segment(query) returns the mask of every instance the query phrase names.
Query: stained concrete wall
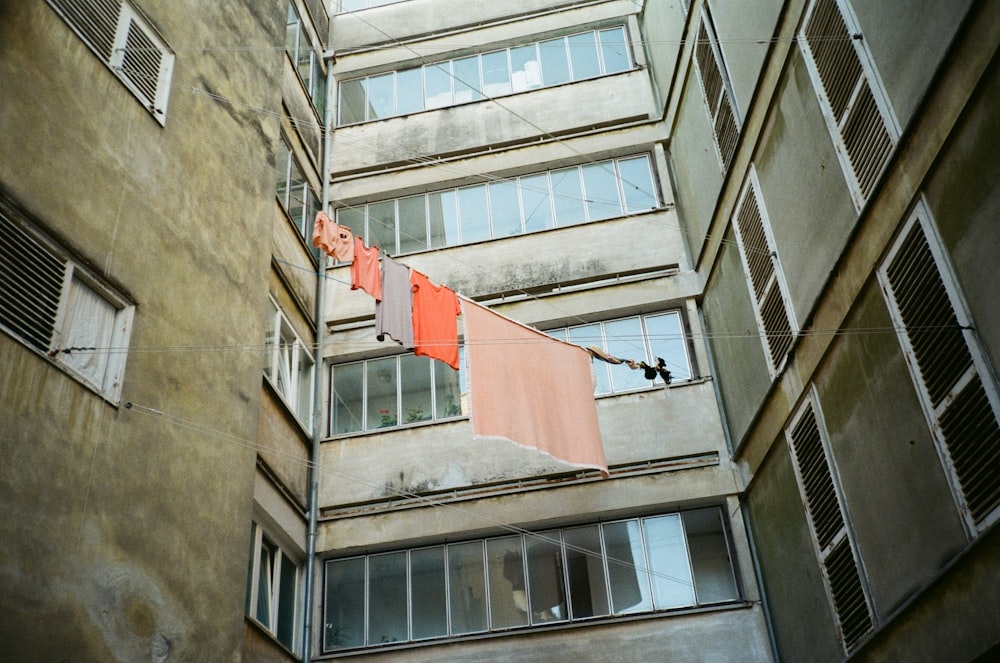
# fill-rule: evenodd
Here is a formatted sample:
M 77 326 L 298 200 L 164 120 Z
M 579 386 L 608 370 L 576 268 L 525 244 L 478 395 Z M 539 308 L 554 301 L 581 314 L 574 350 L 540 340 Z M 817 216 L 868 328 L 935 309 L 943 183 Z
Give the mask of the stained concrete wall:
M 281 34 L 286 6 L 282 2 L 206 4 L 191 1 L 147 0 L 139 4 L 177 55 L 165 125 L 161 126 L 44 2 L 2 3 L 0 17 L 0 181 L 5 191 L 84 263 L 137 304 L 121 398 L 133 408 L 108 403 L 5 334 L 0 336 L 0 426 L 7 432 L 0 453 L 0 491 L 6 514 L 0 523 L 1 647 L 5 659 L 26 661 L 239 660 L 255 455 L 250 445 L 232 443 L 256 439 L 261 373 L 259 354 L 232 350 L 260 344 L 264 336 L 269 241 L 273 216 L 273 156 L 278 127 L 272 115 L 255 110 L 280 108 L 280 52 L 221 48 L 228 45 L 271 44 Z

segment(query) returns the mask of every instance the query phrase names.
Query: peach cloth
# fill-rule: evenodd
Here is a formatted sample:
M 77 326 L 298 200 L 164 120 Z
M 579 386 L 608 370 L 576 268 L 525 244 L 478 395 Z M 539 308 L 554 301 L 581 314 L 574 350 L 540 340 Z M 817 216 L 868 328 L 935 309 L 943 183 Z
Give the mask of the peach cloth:
M 457 316 L 461 314 L 461 308 L 456 294 L 449 288 L 432 284 L 426 275 L 411 269 L 410 280 L 412 287 L 412 317 L 414 341 L 414 354 L 426 356 L 446 363 L 454 369 L 459 371 L 459 362 Z
M 379 249 L 375 246 L 370 248 L 365 247 L 360 237 L 354 237 L 354 259 L 351 265 L 351 290 L 362 289 L 378 301 L 382 301 L 382 278 L 379 266 Z
M 317 213 L 314 225 L 312 241 L 313 245 L 339 261 L 350 263 L 354 260 L 355 240 L 350 228 L 337 224 L 331 220 L 325 212 L 321 211 Z
M 505 439 L 525 447 L 532 448 L 573 466 L 597 469 L 607 478 L 608 472 L 596 413 L 590 355 L 582 348 L 559 340 L 516 322 L 463 297 L 461 301 L 465 331 L 465 347 L 468 361 L 472 427 L 476 437 Z

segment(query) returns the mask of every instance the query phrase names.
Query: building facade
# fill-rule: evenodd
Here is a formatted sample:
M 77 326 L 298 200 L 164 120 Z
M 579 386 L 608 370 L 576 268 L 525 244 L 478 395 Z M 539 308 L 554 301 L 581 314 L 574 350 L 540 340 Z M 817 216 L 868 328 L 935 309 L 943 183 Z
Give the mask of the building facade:
M 1000 321 L 994 305 L 1000 90 L 1000 16 L 990 0 L 885 3 L 866 0 L 506 0 L 273 0 L 212 5 L 156 0 L 40 0 L 0 4 L 0 350 L 1 493 L 9 513 L 2 523 L 0 650 L 14 661 L 207 661 L 387 660 L 988 661 L 1000 646 L 997 519 L 1000 512 Z M 351 269 L 312 246 L 313 221 L 320 209 L 390 260 L 516 322 L 592 351 L 594 405 L 608 476 L 515 445 L 474 436 L 468 354 L 462 335 L 458 370 L 377 335 L 375 299 L 352 285 Z M 539 347 L 538 375 L 563 375 Z

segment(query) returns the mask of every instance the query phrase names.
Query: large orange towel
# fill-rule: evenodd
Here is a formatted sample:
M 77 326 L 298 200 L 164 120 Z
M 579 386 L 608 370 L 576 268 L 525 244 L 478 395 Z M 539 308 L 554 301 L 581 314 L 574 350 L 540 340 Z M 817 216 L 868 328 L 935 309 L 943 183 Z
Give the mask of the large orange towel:
M 561 341 L 502 316 L 470 300 L 462 298 L 466 353 L 468 358 L 472 427 L 476 437 L 505 439 L 525 447 L 532 448 L 573 466 L 597 469 L 606 477 L 607 469 L 594 400 L 590 354 L 583 348 Z
M 414 354 L 427 356 L 448 363 L 454 370 L 459 370 L 459 362 L 457 316 L 461 314 L 461 308 L 456 294 L 450 288 L 433 284 L 425 275 L 411 268 L 410 277 L 412 288 L 412 316 L 414 343 Z

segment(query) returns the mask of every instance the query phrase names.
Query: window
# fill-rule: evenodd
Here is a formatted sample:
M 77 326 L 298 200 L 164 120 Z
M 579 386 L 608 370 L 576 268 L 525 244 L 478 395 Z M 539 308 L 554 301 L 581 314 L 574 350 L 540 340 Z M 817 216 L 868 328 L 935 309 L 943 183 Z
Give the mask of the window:
M 296 229 L 311 248 L 311 235 L 316 214 L 321 208 L 320 199 L 308 183 L 297 159 L 288 144 L 287 138 L 282 135 L 276 160 L 277 175 L 276 186 L 276 196 Z
M 323 650 L 330 651 L 516 629 L 731 602 L 740 599 L 728 537 L 720 508 L 712 508 L 441 545 L 327 561 L 326 566 Z
M 426 109 L 440 108 L 630 70 L 632 65 L 625 27 L 617 26 L 426 65 L 416 68 L 380 74 L 341 82 L 339 126 L 403 115 Z
M 0 209 L 0 302 L 0 326 L 19 341 L 41 353 L 112 402 L 117 402 L 120 395 L 134 310 L 134 306 L 103 283 L 94 275 L 70 259 L 62 249 L 35 230 L 13 210 L 3 205 Z
M 392 255 L 470 243 L 556 227 L 607 219 L 657 209 L 659 202 L 649 155 L 637 155 L 430 193 L 396 200 L 383 201 L 337 210 L 337 222 L 360 232 L 369 246 L 378 246 Z
M 331 409 L 329 417 L 331 435 L 363 432 L 422 422 L 445 420 L 463 415 L 464 371 L 456 371 L 444 363 L 410 353 L 388 357 L 335 365 L 331 367 Z
M 815 83 L 819 98 L 857 209 L 861 208 L 872 192 L 900 133 L 884 99 L 865 43 L 844 0 L 812 0 L 804 22 L 800 42 L 810 73 Z
M 303 426 L 309 428 L 312 422 L 314 366 L 314 359 L 275 302 L 271 298 L 269 322 L 265 340 L 265 355 L 264 374 Z
M 293 3 L 289 2 L 287 14 L 286 29 L 286 51 L 294 64 L 300 79 L 320 118 L 324 117 L 326 102 L 326 79 L 321 63 L 321 59 L 311 45 L 307 31 Z
M 401 0 L 341 0 L 340 5 L 340 12 L 351 12 L 373 7 L 375 7 L 392 4 L 403 1 Z
M 841 494 L 835 478 L 829 444 L 814 395 L 812 395 L 786 430 L 786 437 L 792 453 L 797 481 L 805 502 L 807 517 L 842 641 L 846 651 L 851 652 L 866 634 L 874 629 L 874 621 L 870 598 L 851 531 L 845 518 Z
M 795 332 L 787 288 L 770 232 L 755 172 L 752 167 L 733 218 L 733 225 L 754 306 L 755 317 L 763 336 L 769 368 L 773 376 L 780 371 L 794 339 Z
M 719 156 L 722 164 L 723 172 L 727 171 L 736 149 L 740 131 L 730 79 L 724 62 L 707 3 L 703 8 L 694 55 L 694 59 L 701 82 Z
M 939 452 L 953 482 L 966 521 L 972 529 L 983 529 L 997 520 L 1000 504 L 1000 426 L 997 415 L 1000 409 L 996 386 L 955 278 L 939 242 L 928 210 L 922 201 L 915 209 L 878 272 L 879 280 L 890 310 L 901 346 Z
M 550 330 L 548 334 L 583 347 L 594 346 L 614 357 L 655 365 L 658 358 L 663 358 L 673 381 L 691 380 L 691 373 L 687 342 L 679 310 L 664 313 L 636 316 L 569 327 L 564 329 Z M 595 395 L 614 393 L 653 386 L 655 382 L 644 377 L 644 371 L 631 369 L 625 364 L 611 364 L 596 360 L 593 365 L 596 380 Z
M 299 632 L 301 628 L 298 606 L 300 598 L 299 585 L 302 572 L 300 566 L 279 546 L 268 537 L 257 523 L 252 523 L 251 550 L 248 569 L 245 609 L 247 615 L 251 617 L 290 650 L 297 651 L 299 647 Z
M 115 74 L 162 125 L 165 121 L 174 55 L 148 22 L 132 4 L 118 0 L 47 0 L 49 4 L 87 45 Z

